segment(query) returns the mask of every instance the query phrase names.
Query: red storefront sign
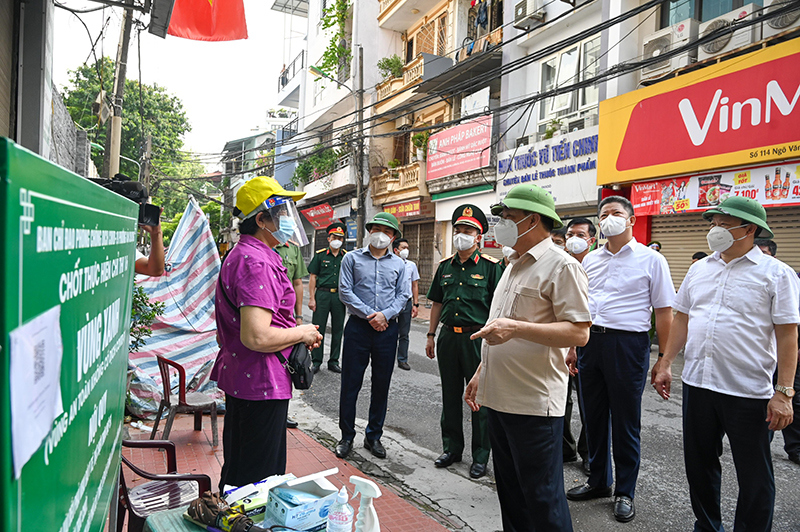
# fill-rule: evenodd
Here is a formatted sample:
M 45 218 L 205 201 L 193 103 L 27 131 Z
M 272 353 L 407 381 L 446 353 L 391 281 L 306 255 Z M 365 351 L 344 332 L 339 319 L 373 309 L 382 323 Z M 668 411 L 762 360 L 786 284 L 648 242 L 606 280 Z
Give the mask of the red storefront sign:
M 315 229 L 324 229 L 334 221 L 334 211 L 328 202 L 305 209 L 301 209 L 300 211 Z
M 398 218 L 414 216 L 419 216 L 421 212 L 420 209 L 420 200 L 412 200 L 414 201 L 405 202 L 392 205 L 388 205 L 384 206 L 384 211 L 393 215 Z
M 445 177 L 485 167 L 490 165 L 492 127 L 492 116 L 485 116 L 463 123 L 431 136 L 428 143 L 427 168 L 427 180 Z
M 734 61 L 727 61 L 642 89 L 630 92 L 600 103 L 600 135 L 603 139 L 599 155 L 598 184 L 602 185 L 707 171 L 711 169 L 784 160 L 800 153 L 800 40 L 794 40 L 750 53 Z

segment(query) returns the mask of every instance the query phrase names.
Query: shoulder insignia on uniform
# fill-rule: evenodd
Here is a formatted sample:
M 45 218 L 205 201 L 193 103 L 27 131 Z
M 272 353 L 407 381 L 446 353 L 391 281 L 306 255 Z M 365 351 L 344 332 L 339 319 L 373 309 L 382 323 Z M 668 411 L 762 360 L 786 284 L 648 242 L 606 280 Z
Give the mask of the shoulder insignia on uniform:
M 482 258 L 489 261 L 493 263 L 499 263 L 500 261 L 501 260 L 486 254 L 482 253 L 480 254 L 481 258 Z
M 453 254 L 440 260 L 440 263 L 445 262 L 451 260 L 454 256 L 456 254 Z
M 344 254 L 345 254 L 349 251 L 343 249 L 340 251 Z
M 317 254 L 322 253 L 328 250 L 326 249 L 328 248 L 324 248 L 316 251 Z

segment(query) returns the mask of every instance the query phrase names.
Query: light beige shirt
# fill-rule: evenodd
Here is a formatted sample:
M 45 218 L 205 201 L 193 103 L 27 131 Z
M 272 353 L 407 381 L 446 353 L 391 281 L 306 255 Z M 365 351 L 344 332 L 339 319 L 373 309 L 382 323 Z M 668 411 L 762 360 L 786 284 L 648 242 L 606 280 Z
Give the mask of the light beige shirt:
M 580 264 L 565 252 L 555 247 L 550 238 L 546 238 L 511 263 L 504 273 L 495 292 L 491 305 L 489 321 L 502 317 L 533 323 L 550 323 L 564 321 L 576 322 L 591 322 L 588 299 L 588 278 Z M 501 412 L 525 415 L 556 417 L 564 416 L 567 392 L 568 370 L 565 361 L 568 349 L 551 347 L 518 338 L 514 338 L 500 345 L 490 346 L 484 341 L 482 349 L 482 371 L 476 398 L 478 403 Z

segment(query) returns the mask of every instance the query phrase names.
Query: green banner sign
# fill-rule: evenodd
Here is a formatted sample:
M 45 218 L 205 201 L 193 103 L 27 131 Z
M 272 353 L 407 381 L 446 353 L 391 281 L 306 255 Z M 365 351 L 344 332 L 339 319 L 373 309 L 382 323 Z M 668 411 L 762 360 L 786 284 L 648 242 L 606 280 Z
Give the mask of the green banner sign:
M 5 138 L 0 138 L 0 301 L 3 307 L 0 322 L 0 501 L 0 530 L 11 532 L 41 530 L 57 532 L 103 530 L 110 502 L 115 499 L 115 480 L 119 468 L 126 385 L 126 377 L 138 205 L 29 152 Z

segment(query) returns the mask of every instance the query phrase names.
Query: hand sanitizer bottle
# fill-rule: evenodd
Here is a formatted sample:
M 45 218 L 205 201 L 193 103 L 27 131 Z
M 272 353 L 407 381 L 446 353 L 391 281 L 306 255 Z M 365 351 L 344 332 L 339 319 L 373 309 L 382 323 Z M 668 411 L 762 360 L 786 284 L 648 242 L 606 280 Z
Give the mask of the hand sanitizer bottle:
M 343 485 L 337 496 L 336 501 L 330 506 L 328 515 L 326 528 L 327 532 L 352 532 L 354 512 L 353 508 L 348 503 L 348 494 L 346 489 Z

